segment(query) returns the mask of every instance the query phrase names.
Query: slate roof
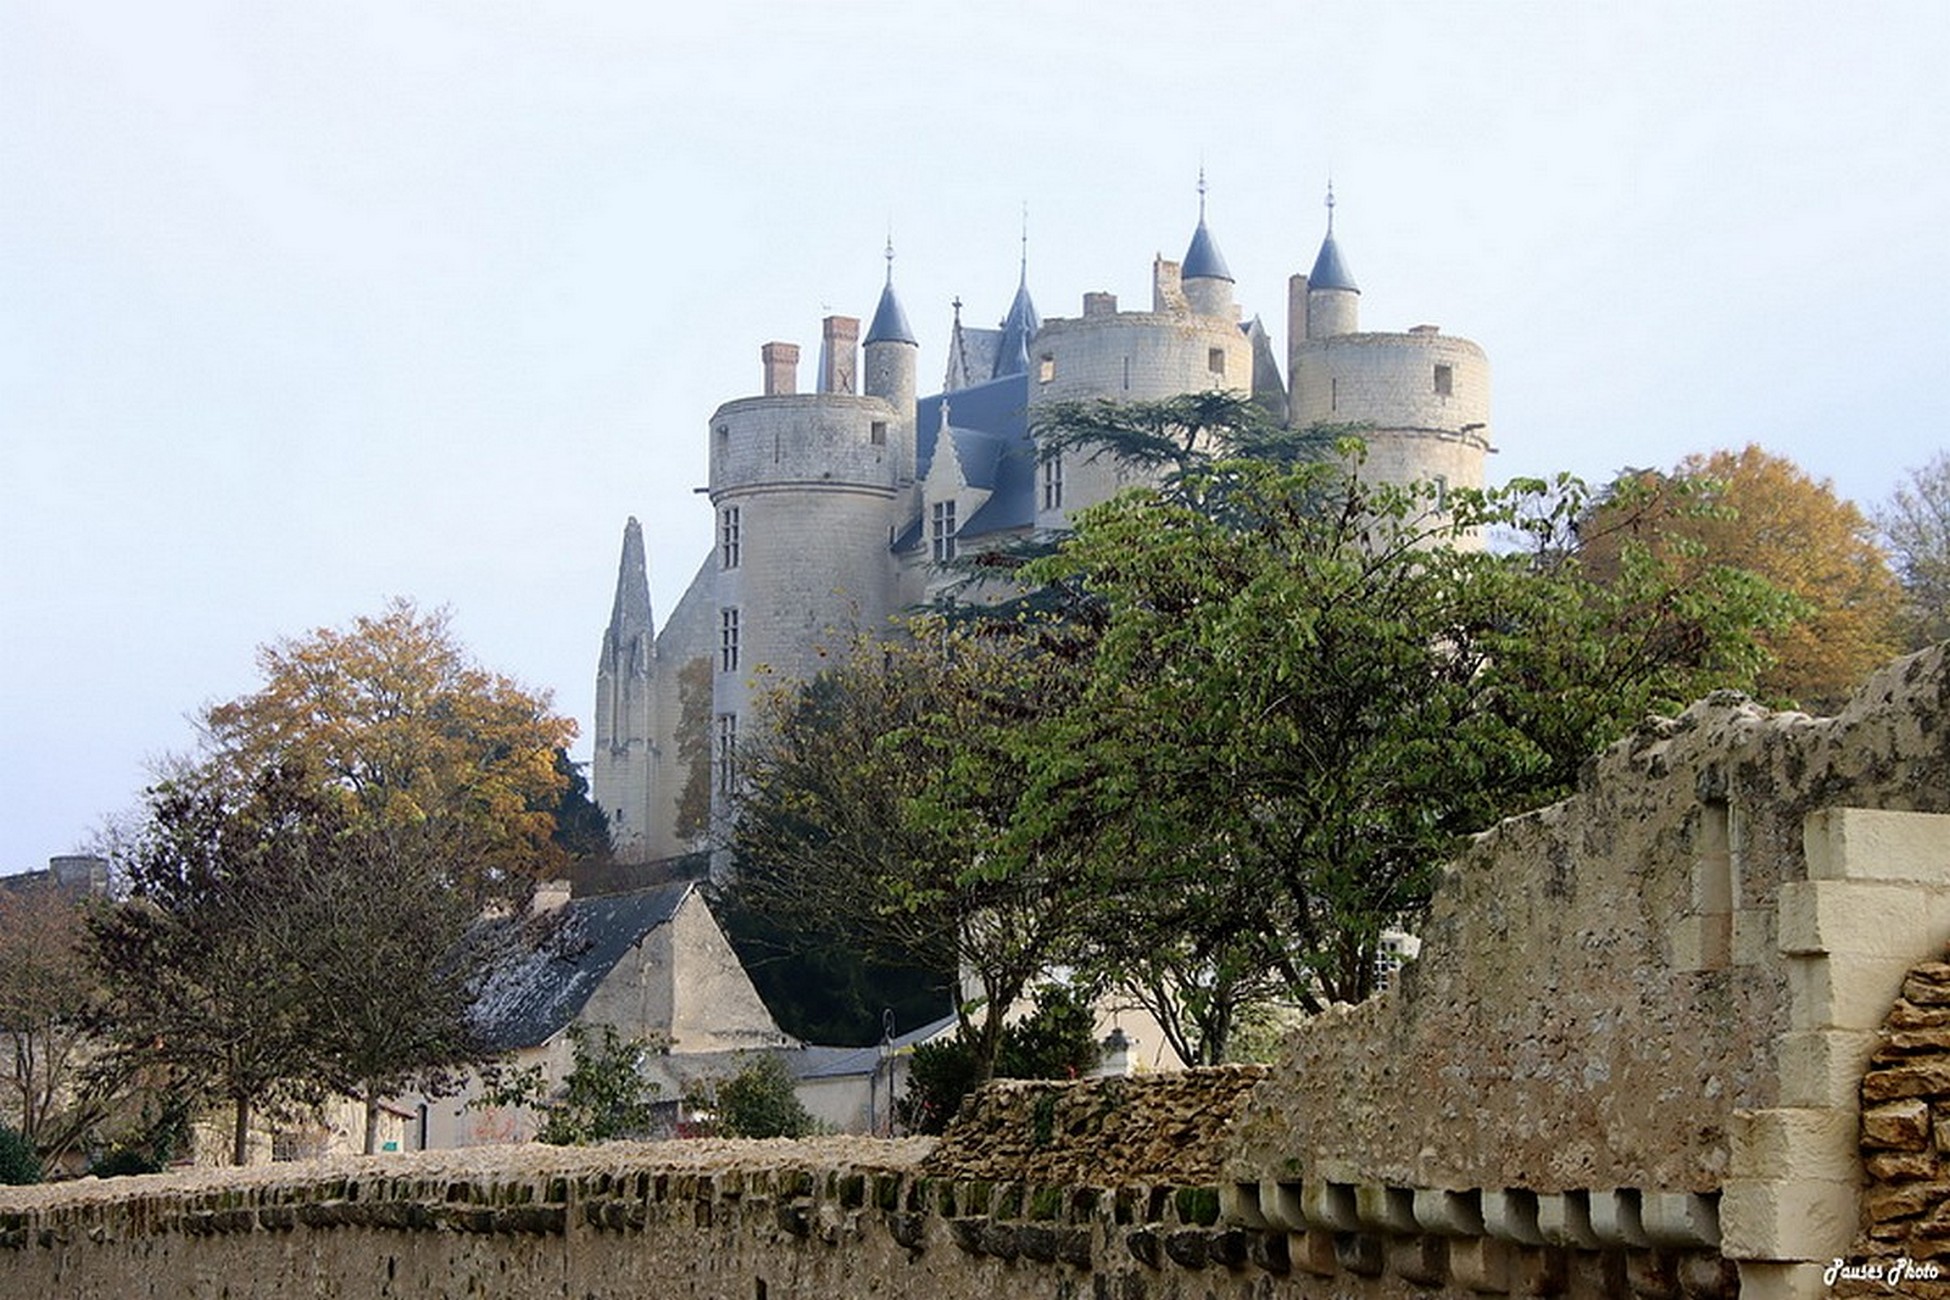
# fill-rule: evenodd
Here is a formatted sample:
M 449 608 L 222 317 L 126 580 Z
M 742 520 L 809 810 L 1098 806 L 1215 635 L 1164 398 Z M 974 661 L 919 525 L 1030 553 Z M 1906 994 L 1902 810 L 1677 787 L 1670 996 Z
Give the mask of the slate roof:
M 780 1054 L 796 1079 L 815 1079 L 866 1076 L 877 1070 L 884 1062 L 878 1044 L 861 1047 L 829 1047 L 811 1046 Z M 892 1039 L 888 1045 L 890 1055 L 907 1051 L 916 1045 L 954 1031 L 959 1019 L 951 1014 Z
M 1341 256 L 1337 243 L 1330 229 L 1324 239 L 1309 277 L 1308 290 L 1327 289 L 1345 290 L 1358 293 L 1359 289 Z
M 493 969 L 471 1011 L 474 1024 L 490 1051 L 503 1052 L 542 1044 L 568 1025 L 622 958 L 647 935 L 670 920 L 696 885 L 678 882 L 650 889 L 576 899 L 538 917 L 506 918 L 485 924 L 475 938 L 492 946 L 497 955 Z
M 900 342 L 919 346 L 892 286 L 890 275 L 863 343 Z
M 1027 414 L 1029 383 L 1027 373 L 1014 373 L 978 385 L 920 399 L 917 403 L 917 478 L 926 479 L 938 449 L 943 400 L 948 404 L 950 438 L 969 486 L 991 491 L 988 500 L 966 520 L 962 520 L 956 534 L 963 539 L 1032 525 L 1035 517 L 1035 448 L 1029 433 Z M 902 530 L 891 548 L 898 554 L 919 545 L 923 537 L 922 521 L 916 517 Z
M 1183 279 L 1203 278 L 1223 280 L 1231 283 L 1234 279 L 1208 229 L 1205 220 L 1201 216 L 1182 264 L 1181 275 Z

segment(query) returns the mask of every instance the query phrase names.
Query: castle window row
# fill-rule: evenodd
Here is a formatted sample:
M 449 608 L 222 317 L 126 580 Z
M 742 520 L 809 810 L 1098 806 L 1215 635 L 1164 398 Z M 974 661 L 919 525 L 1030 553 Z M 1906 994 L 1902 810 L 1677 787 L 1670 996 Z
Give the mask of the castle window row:
M 727 570 L 739 568 L 741 556 L 741 515 L 739 506 L 727 506 L 720 511 L 719 524 L 719 543 L 721 568 Z
M 740 649 L 740 621 L 738 607 L 723 607 L 720 612 L 720 667 L 722 672 L 735 672 L 739 669 Z
M 949 499 L 932 503 L 931 511 L 931 529 L 932 557 L 935 563 L 946 563 L 956 559 L 956 501 Z

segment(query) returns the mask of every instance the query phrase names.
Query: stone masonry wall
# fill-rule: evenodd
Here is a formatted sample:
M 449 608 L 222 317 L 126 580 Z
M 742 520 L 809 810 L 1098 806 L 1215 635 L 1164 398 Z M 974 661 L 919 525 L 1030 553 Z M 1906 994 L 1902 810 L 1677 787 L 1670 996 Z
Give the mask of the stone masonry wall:
M 1880 1041 L 1861 1086 L 1860 1154 L 1868 1182 L 1862 1200 L 1862 1226 L 1850 1253 L 1836 1261 L 1835 1295 L 1856 1297 L 1901 1294 L 1931 1300 L 1950 1298 L 1950 965 L 1939 960 L 1914 967 L 1880 1034 Z

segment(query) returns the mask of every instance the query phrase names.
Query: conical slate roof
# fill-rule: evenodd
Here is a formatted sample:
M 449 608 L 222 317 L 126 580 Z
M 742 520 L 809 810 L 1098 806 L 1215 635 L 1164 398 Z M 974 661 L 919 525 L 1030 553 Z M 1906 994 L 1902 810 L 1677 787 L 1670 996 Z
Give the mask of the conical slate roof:
M 1309 278 L 1309 290 L 1342 290 L 1359 293 L 1358 286 L 1345 265 L 1330 227 L 1324 239 Z
M 864 341 L 868 345 L 889 342 L 896 342 L 919 346 L 893 288 L 890 274 Z
M 1182 279 L 1206 278 L 1234 282 L 1233 278 L 1210 232 L 1202 215 L 1182 264 Z

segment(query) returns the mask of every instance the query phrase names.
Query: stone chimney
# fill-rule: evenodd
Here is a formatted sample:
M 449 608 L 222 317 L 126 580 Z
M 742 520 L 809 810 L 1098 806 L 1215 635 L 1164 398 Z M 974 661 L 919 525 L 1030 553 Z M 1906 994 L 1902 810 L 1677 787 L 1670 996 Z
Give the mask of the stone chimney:
M 1154 282 L 1153 311 L 1159 313 L 1189 311 L 1189 304 L 1183 292 L 1181 264 L 1159 256 L 1154 259 Z
M 795 395 L 799 349 L 794 343 L 771 342 L 762 346 L 761 353 L 764 377 L 763 395 Z
M 856 392 L 857 351 L 860 323 L 858 319 L 844 316 L 828 316 L 823 320 L 819 386 L 818 391 L 823 393 L 852 394 Z
M 1083 313 L 1085 317 L 1114 316 L 1117 311 L 1117 299 L 1114 293 L 1094 291 L 1085 293 L 1083 299 Z

